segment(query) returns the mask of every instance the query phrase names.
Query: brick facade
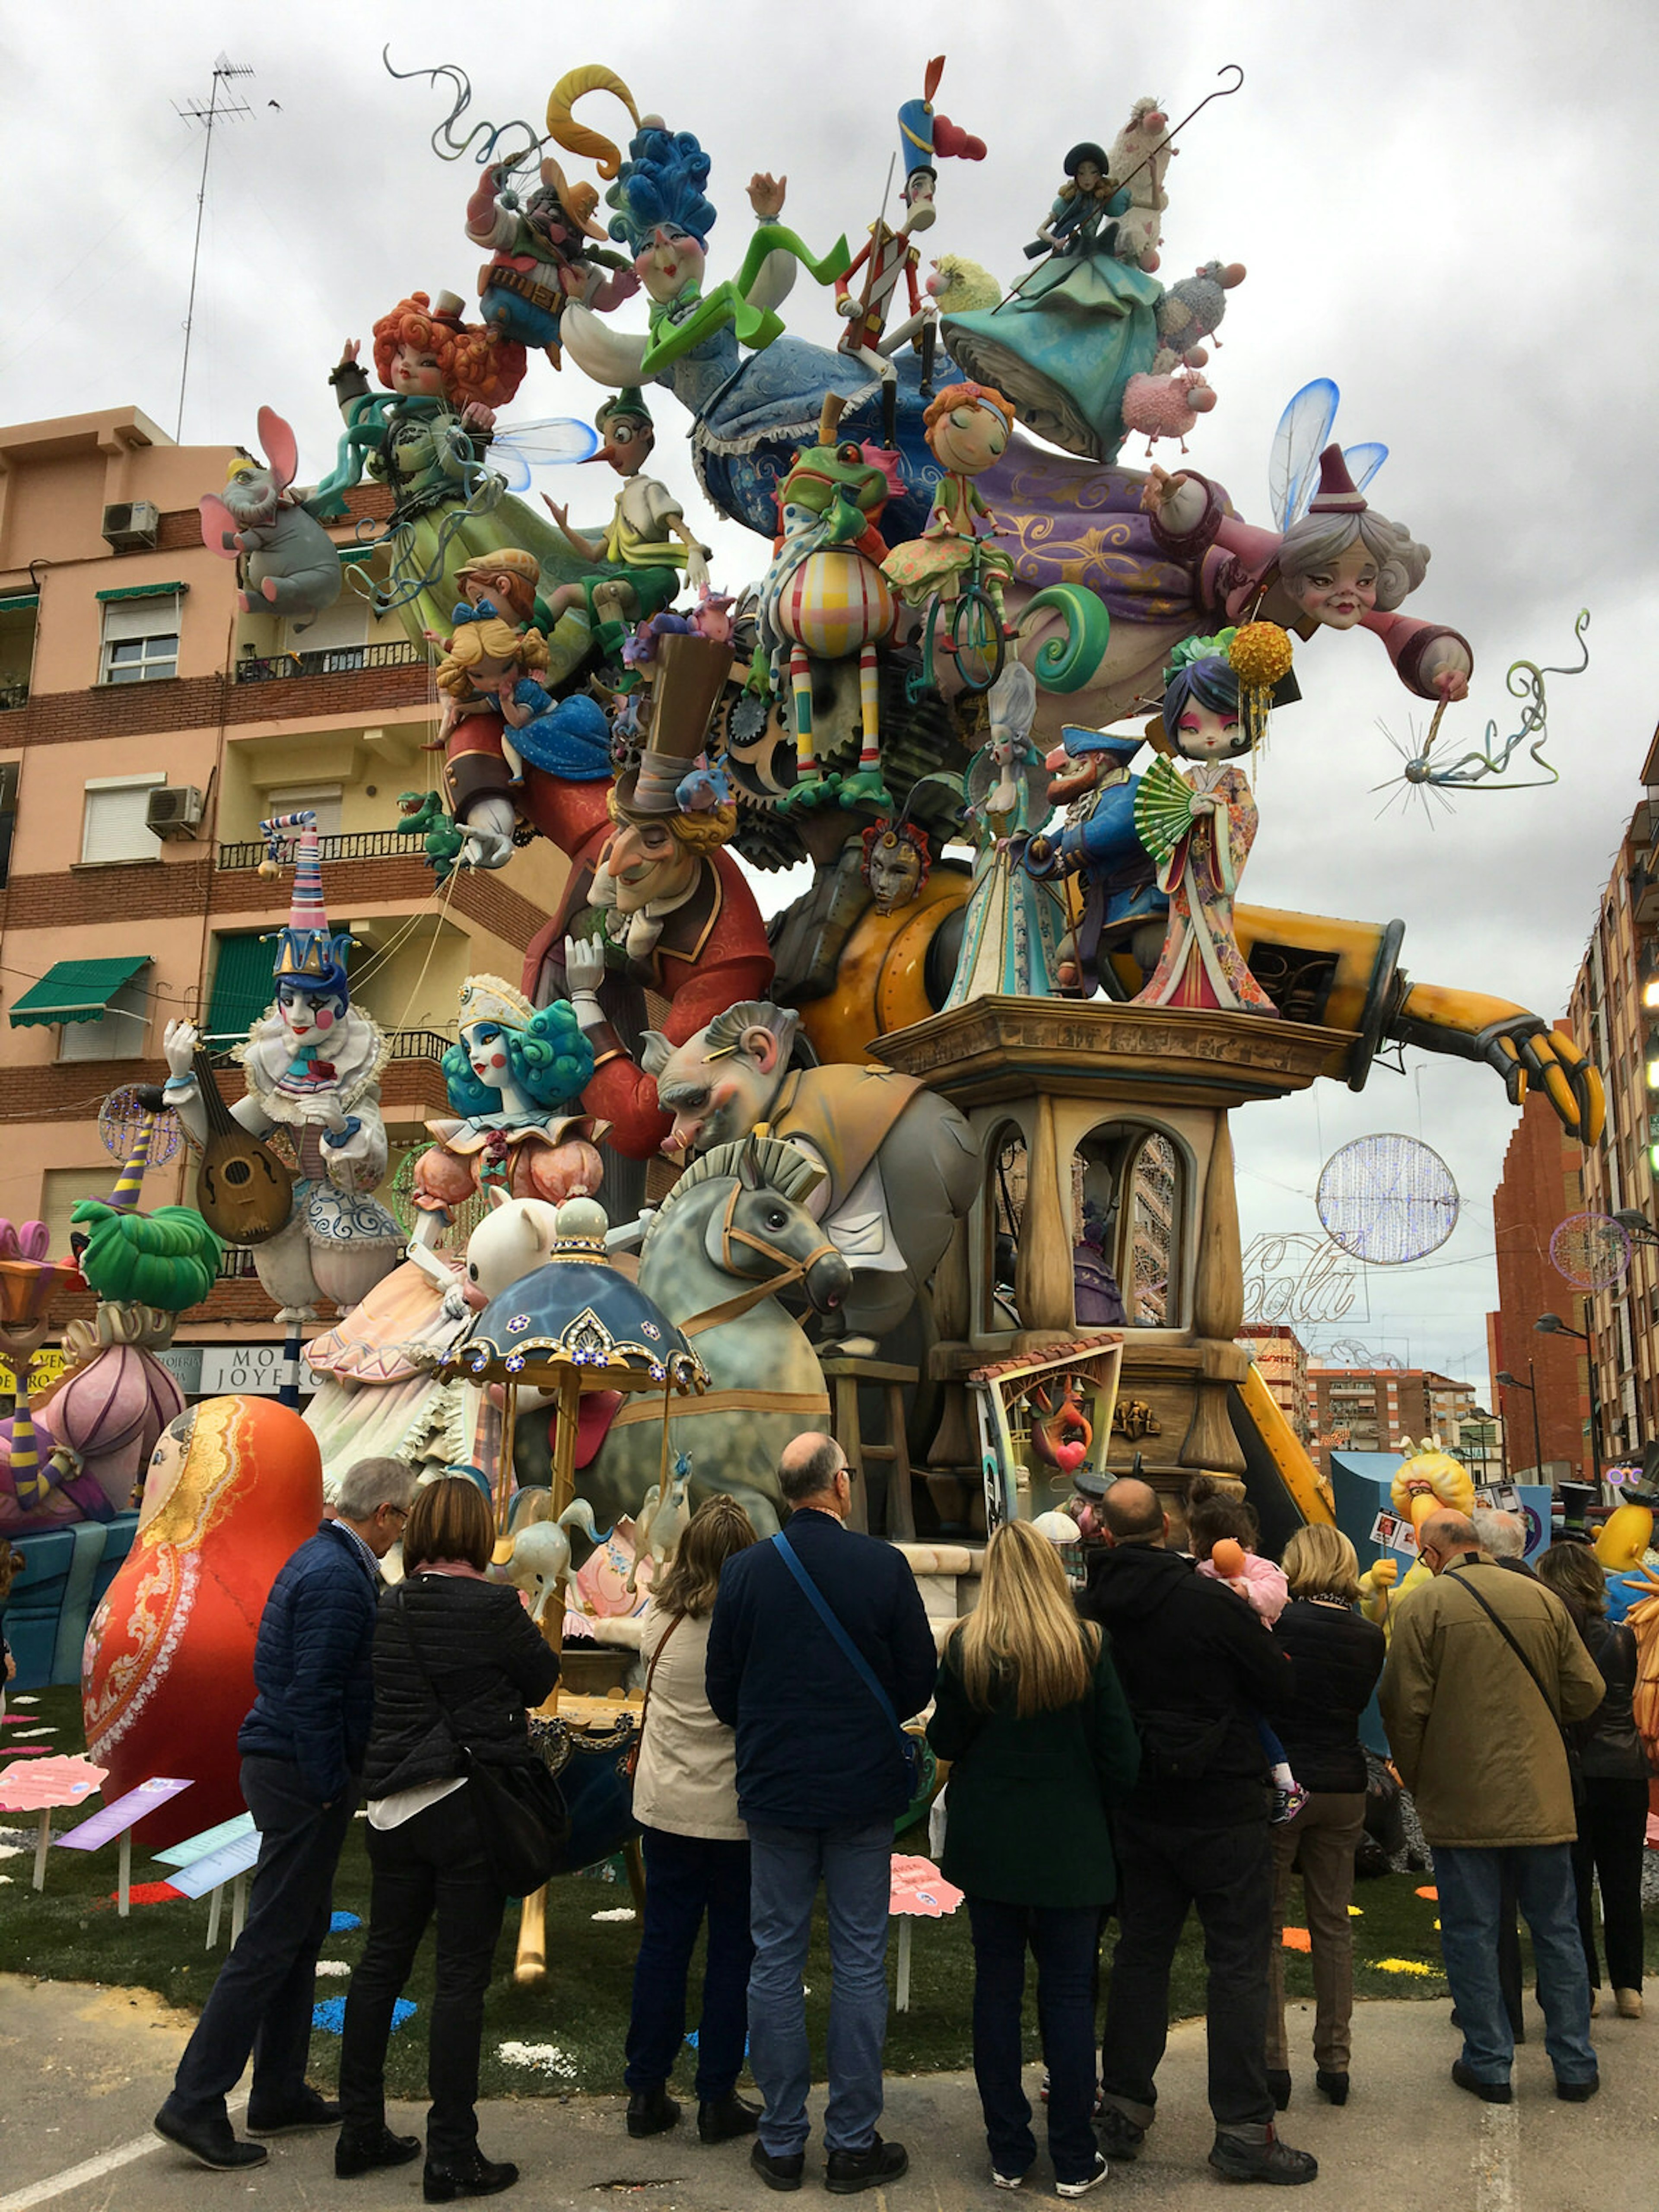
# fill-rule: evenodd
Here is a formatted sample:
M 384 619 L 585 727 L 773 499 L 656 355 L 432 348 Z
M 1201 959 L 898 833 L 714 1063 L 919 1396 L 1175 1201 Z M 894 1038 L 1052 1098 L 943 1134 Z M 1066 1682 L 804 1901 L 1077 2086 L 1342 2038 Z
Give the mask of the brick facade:
M 1544 1095 L 1531 1094 L 1509 1143 L 1493 1203 L 1499 1305 L 1488 1322 L 1494 1404 L 1504 1408 L 1512 1470 L 1529 1468 L 1535 1458 L 1532 1402 L 1526 1389 L 1499 1386 L 1496 1374 L 1505 1370 L 1534 1389 L 1543 1463 L 1565 1462 L 1576 1480 L 1588 1465 L 1589 1386 L 1583 1348 L 1570 1337 L 1539 1334 L 1533 1324 L 1546 1311 L 1557 1311 L 1571 1326 L 1582 1327 L 1579 1301 L 1550 1261 L 1550 1240 L 1560 1222 L 1583 1209 L 1582 1148 L 1566 1136 Z

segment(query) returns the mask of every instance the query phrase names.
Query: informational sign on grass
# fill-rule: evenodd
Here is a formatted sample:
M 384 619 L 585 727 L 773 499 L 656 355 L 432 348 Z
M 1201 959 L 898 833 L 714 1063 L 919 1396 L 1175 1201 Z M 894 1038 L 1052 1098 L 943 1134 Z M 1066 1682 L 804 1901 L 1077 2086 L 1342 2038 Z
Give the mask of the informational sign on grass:
M 1382 1547 L 1415 1558 L 1418 1549 L 1416 1536 L 1410 1521 L 1386 1511 L 1378 1511 L 1371 1528 L 1370 1541 Z

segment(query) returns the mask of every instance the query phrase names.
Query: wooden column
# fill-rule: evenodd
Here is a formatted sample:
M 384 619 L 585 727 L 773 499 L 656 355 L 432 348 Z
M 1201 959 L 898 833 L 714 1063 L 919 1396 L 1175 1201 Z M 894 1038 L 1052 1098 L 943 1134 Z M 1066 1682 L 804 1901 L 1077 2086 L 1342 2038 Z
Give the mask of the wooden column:
M 1229 1416 L 1227 1395 L 1241 1358 L 1232 1342 L 1243 1319 L 1241 1243 L 1232 1149 L 1225 1112 L 1218 1115 L 1200 1216 L 1194 1294 L 1194 1332 L 1206 1357 L 1198 1382 L 1194 1417 L 1180 1451 L 1180 1465 L 1233 1475 L 1243 1474 L 1245 1462 Z
M 1027 1190 L 1018 1243 L 1015 1277 L 1016 1302 L 1020 1314 L 1022 1340 L 1036 1342 L 1047 1340 L 1064 1340 L 1076 1334 L 1075 1299 L 1068 1187 L 1062 1194 L 1053 1099 L 1042 1094 L 1037 1097 L 1034 1135 L 1027 1156 Z

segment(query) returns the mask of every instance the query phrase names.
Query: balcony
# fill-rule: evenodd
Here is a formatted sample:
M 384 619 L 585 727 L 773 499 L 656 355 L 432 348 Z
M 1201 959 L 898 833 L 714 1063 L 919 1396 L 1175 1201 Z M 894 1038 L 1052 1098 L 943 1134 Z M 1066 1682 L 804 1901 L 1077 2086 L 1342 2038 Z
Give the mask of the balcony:
M 319 855 L 324 861 L 386 858 L 422 859 L 418 839 L 394 830 L 325 835 L 319 839 Z M 268 847 L 263 839 L 220 844 L 215 866 L 221 872 L 256 871 L 268 857 Z M 293 865 L 297 840 L 288 840 L 279 855 L 283 866 Z
M 392 1060 L 419 1060 L 439 1062 L 455 1042 L 453 1038 L 437 1032 L 411 1029 L 385 1032 Z M 234 1066 L 229 1043 L 240 1044 L 246 1040 L 240 1036 L 231 1041 L 210 1036 L 207 1040 L 210 1063 L 216 1070 Z
M 249 655 L 235 663 L 234 674 L 236 685 L 283 681 L 299 677 L 342 674 L 380 668 L 425 665 L 427 653 L 405 640 L 388 643 L 354 645 L 261 657 Z
M 29 698 L 29 687 L 27 681 L 0 683 L 0 711 L 17 709 L 26 707 Z

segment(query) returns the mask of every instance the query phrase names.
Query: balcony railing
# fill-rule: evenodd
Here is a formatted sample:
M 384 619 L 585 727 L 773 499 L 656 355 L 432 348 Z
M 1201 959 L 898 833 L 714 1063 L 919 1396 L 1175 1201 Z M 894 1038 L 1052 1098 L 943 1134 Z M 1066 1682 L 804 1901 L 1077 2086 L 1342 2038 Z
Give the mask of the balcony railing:
M 29 688 L 27 681 L 11 683 L 0 683 L 0 711 L 23 708 L 28 703 Z
M 405 1029 L 386 1032 L 392 1060 L 440 1061 L 455 1041 L 443 1034 L 419 1029 Z M 245 1036 L 208 1036 L 205 1040 L 211 1066 L 216 1069 L 234 1066 L 233 1047 L 245 1042 Z
M 424 665 L 426 652 L 404 640 L 388 643 L 353 645 L 259 657 L 247 656 L 236 662 L 234 674 L 238 684 L 286 680 L 296 677 L 345 673 L 386 667 Z
M 222 1252 L 216 1273 L 218 1281 L 258 1279 L 253 1251 L 249 1248 L 228 1247 Z
M 422 857 L 418 838 L 392 830 L 370 832 L 339 833 L 322 836 L 319 841 L 319 856 L 325 860 L 392 857 Z M 220 844 L 216 866 L 221 871 L 255 871 L 268 857 L 268 846 L 263 839 Z M 289 839 L 283 842 L 280 856 L 283 865 L 292 866 L 298 840 Z

